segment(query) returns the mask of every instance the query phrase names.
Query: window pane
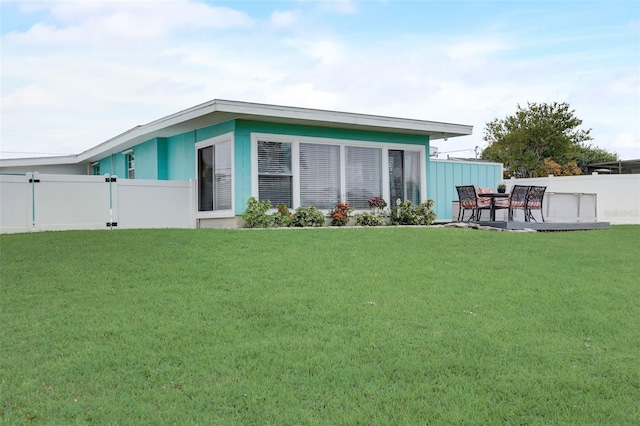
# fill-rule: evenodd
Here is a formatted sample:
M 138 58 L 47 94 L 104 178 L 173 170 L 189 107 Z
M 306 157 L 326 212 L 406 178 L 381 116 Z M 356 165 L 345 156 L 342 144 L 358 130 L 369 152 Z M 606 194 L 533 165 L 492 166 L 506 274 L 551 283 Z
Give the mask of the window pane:
M 215 145 L 215 154 L 214 158 L 215 168 L 214 194 L 215 198 L 215 210 L 228 210 L 232 208 L 232 195 L 231 191 L 232 187 L 231 182 L 231 142 L 224 142 Z
M 405 171 L 406 193 L 405 199 L 411 200 L 416 205 L 420 203 L 420 152 L 405 151 Z
M 287 143 L 263 141 L 258 141 L 258 174 L 271 174 L 280 175 L 285 174 L 289 175 L 292 173 L 291 162 L 291 144 Z
M 199 211 L 209 211 L 213 210 L 213 147 L 210 146 L 205 148 L 198 150 L 198 189 Z
M 319 209 L 332 209 L 340 199 L 340 147 L 336 145 L 300 144 L 300 201 L 302 207 L 314 206 Z
M 135 177 L 135 160 L 134 155 L 135 154 L 131 153 L 127 155 L 127 159 L 128 177 L 130 179 L 134 179 Z
M 292 176 L 259 176 L 259 200 L 270 200 L 273 207 L 274 207 L 278 204 L 284 204 L 292 208 Z
M 382 196 L 381 168 L 381 158 L 382 154 L 381 149 L 373 148 L 351 147 L 346 147 L 346 192 L 347 202 L 352 206 L 361 209 L 369 209 L 368 200 L 372 197 L 378 197 Z
M 259 195 L 259 200 L 270 200 L 273 206 L 282 203 L 292 208 L 292 173 L 291 144 L 289 143 L 264 141 L 258 141 L 258 173 Z
M 388 150 L 389 174 L 390 196 L 391 205 L 396 206 L 398 198 L 402 201 L 406 200 L 405 191 L 404 151 L 400 150 Z

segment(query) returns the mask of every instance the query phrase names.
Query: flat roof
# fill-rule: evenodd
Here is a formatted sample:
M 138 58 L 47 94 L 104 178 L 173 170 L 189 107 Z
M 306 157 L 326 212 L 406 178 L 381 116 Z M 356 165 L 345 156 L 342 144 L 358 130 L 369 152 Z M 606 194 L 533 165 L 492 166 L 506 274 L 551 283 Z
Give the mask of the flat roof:
M 129 130 L 79 154 L 59 157 L 44 157 L 0 160 L 0 166 L 24 166 L 46 164 L 66 164 L 92 162 L 113 154 L 120 152 L 157 137 L 169 137 L 204 127 L 232 120 L 244 120 L 348 129 L 420 135 L 428 136 L 432 140 L 471 135 L 473 126 L 467 125 L 364 114 L 305 108 L 215 99 L 209 101 Z
M 640 159 L 634 159 L 630 160 L 621 160 L 617 161 L 596 163 L 588 164 L 587 167 L 589 173 L 594 172 L 602 173 L 619 174 L 640 174 Z

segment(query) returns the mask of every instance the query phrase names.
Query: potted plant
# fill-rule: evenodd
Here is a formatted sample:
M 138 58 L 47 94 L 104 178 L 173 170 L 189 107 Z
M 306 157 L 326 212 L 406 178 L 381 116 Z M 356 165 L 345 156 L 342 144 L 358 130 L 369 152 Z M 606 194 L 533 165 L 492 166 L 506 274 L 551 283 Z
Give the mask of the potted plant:
M 506 191 L 506 184 L 504 182 L 500 182 L 497 187 L 498 193 L 505 193 Z

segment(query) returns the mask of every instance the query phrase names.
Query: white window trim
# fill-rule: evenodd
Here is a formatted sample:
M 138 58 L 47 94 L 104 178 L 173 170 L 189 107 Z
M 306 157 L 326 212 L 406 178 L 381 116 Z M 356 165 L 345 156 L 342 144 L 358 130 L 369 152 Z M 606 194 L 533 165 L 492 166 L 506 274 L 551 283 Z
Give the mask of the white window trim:
M 198 142 L 195 145 L 195 159 L 194 159 L 196 166 L 196 188 L 200 188 L 197 180 L 198 158 L 198 150 L 204 148 L 218 144 L 227 141 L 231 143 L 231 209 L 226 210 L 206 211 L 198 211 L 198 190 L 196 189 L 196 203 L 194 207 L 196 212 L 196 219 L 225 218 L 235 217 L 235 142 L 234 132 L 230 132 L 215 137 Z
M 124 154 L 126 169 L 126 173 L 128 180 L 131 173 L 132 170 L 134 174 L 134 180 L 135 178 L 136 171 L 135 162 L 135 152 L 133 148 L 127 150 L 122 152 L 123 156 Z M 133 156 L 134 163 L 134 167 L 130 167 L 129 163 L 131 162 L 129 160 L 130 156 Z
M 373 148 L 382 149 L 382 197 L 389 203 L 390 189 L 389 185 L 388 150 L 395 150 L 420 152 L 421 181 L 420 186 L 421 203 L 426 200 L 427 177 L 426 162 L 426 146 L 418 145 L 384 142 L 378 142 L 342 139 L 334 139 L 326 138 L 251 132 L 251 196 L 259 200 L 258 153 L 258 141 L 263 140 L 275 142 L 292 143 L 292 171 L 293 209 L 299 208 L 300 204 L 299 143 L 330 145 L 340 145 L 340 186 L 341 200 L 345 202 L 346 188 L 346 146 Z M 329 210 L 320 210 L 325 213 Z

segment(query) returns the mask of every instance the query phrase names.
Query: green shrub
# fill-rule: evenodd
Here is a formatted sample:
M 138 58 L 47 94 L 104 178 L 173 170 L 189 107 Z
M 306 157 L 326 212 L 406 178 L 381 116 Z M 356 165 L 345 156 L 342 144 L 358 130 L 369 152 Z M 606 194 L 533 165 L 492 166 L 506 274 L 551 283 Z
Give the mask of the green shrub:
M 356 225 L 361 226 L 382 226 L 386 225 L 385 215 L 379 215 L 369 212 L 365 212 L 354 215 Z
M 247 202 L 247 209 L 241 215 L 244 221 L 243 228 L 265 228 L 273 226 L 274 222 L 274 218 L 266 213 L 271 207 L 271 203 L 269 200 L 259 201 L 254 197 L 250 197 Z
M 416 206 L 409 200 L 406 200 L 399 206 L 392 207 L 390 217 L 392 225 L 429 225 L 433 223 L 437 217 L 435 213 L 431 208 L 434 204 L 434 202 L 431 198 L 426 201 Z
M 301 207 L 297 208 L 295 212 L 291 221 L 291 226 L 300 227 L 321 227 L 325 226 L 325 216 L 313 206 L 305 208 Z
M 277 204 L 277 211 L 271 215 L 273 223 L 273 226 L 278 227 L 287 227 L 291 226 L 293 216 L 290 211 L 288 207 L 284 204 Z

